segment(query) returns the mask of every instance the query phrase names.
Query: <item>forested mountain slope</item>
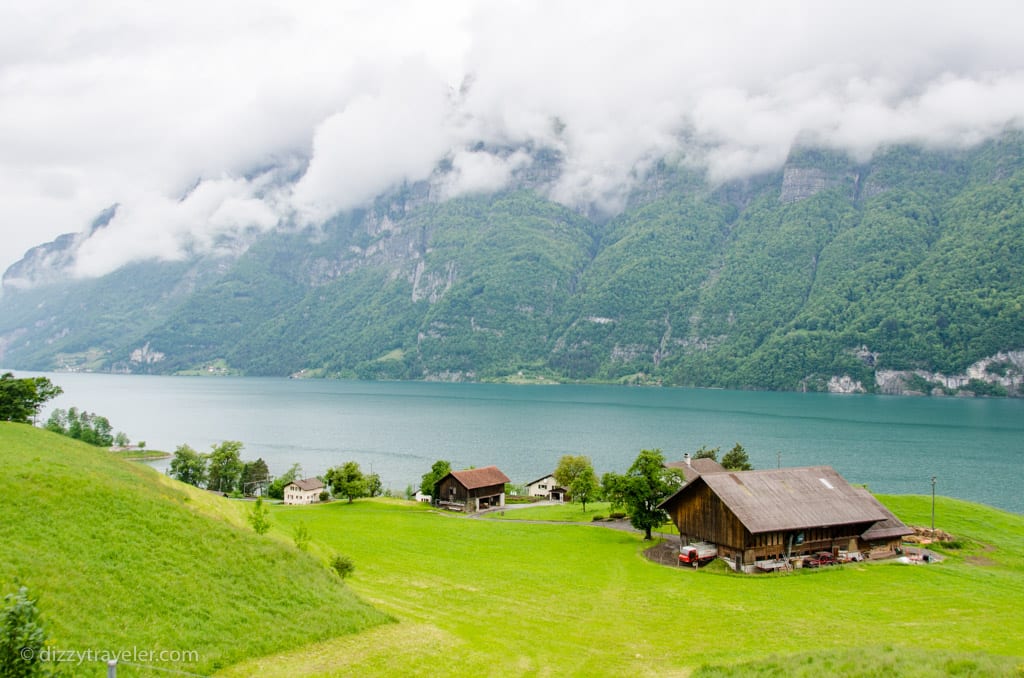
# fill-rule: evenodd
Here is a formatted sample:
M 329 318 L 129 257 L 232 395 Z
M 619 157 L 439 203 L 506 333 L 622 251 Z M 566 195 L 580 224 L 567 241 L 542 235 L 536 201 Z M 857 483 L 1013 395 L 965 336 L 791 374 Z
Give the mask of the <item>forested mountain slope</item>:
M 0 362 L 9 367 L 49 369 L 75 365 L 136 372 L 225 371 L 248 374 L 417 379 L 532 379 L 617 381 L 748 388 L 1018 393 L 1024 361 L 1024 142 L 1018 134 L 968 150 L 946 151 L 896 146 L 863 163 L 832 152 L 810 149 L 795 151 L 782 171 L 720 186 L 707 186 L 698 176 L 661 165 L 639 186 L 626 210 L 608 220 L 593 219 L 543 198 L 543 186 L 532 185 L 499 194 L 437 201 L 416 185 L 397 189 L 364 209 L 344 213 L 315 228 L 271 231 L 237 253 L 214 260 L 136 265 L 97 280 L 47 285 L 26 290 L 6 287 L 0 303 Z

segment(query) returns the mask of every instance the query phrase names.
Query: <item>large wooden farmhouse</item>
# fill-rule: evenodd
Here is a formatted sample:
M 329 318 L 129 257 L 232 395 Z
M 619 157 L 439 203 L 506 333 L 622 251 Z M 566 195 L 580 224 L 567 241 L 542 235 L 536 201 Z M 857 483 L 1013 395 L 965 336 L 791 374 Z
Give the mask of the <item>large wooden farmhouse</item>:
M 447 508 L 469 512 L 505 505 L 505 484 L 511 480 L 494 465 L 481 468 L 450 472 L 435 484 L 434 497 L 438 504 Z
M 830 466 L 758 471 L 702 473 L 662 503 L 679 530 L 683 544 L 702 541 L 717 545 L 719 555 L 727 559 L 738 570 L 751 571 L 761 564 L 786 560 L 800 555 L 828 551 L 837 555 L 841 551 L 868 551 L 876 556 L 899 548 L 902 537 L 913 532 L 865 490 L 853 487 Z

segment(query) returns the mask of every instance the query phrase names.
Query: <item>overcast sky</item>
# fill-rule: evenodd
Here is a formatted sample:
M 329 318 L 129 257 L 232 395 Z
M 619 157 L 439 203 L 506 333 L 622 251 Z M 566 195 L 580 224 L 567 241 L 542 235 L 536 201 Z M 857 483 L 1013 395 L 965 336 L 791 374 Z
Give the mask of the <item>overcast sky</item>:
M 530 157 L 472 152 L 476 141 L 512 146 L 533 142 L 561 149 L 566 168 L 550 196 L 567 204 L 595 204 L 613 212 L 628 188 L 631 174 L 658 157 L 701 164 L 715 181 L 779 167 L 797 137 L 866 157 L 881 145 L 907 141 L 960 146 L 974 144 L 1024 120 L 1024 6 L 1016 2 L 617 2 L 422 2 L 382 0 L 328 2 L 180 0 L 170 3 L 71 0 L 0 0 L 0 272 L 33 247 L 62 233 L 80 231 L 109 204 L 121 203 L 116 219 L 83 247 L 75 270 L 82 275 L 104 274 L 126 260 L 176 257 L 212 246 L 218 235 L 248 228 L 270 229 L 287 220 L 314 221 L 363 202 L 398 182 L 425 179 L 441 158 L 451 158 L 454 170 L 441 190 L 451 196 L 500 188 Z

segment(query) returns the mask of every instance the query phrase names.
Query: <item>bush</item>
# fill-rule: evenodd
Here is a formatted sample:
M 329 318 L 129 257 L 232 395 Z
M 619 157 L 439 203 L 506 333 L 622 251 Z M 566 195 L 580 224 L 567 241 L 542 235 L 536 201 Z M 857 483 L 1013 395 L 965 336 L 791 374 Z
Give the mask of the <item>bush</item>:
M 604 516 L 599 514 L 595 514 L 592 518 L 592 522 L 597 522 L 602 521 L 604 520 Z
M 331 567 L 343 580 L 353 572 L 355 568 L 352 559 L 346 556 L 338 554 L 340 555 L 335 555 L 331 562 Z
M 27 588 L 23 586 L 15 593 L 6 595 L 3 600 L 4 606 L 0 611 L 0 676 L 18 678 L 44 675 L 41 652 L 45 647 L 47 636 L 40 619 L 35 600 L 29 597 Z
M 614 520 L 618 520 L 625 519 L 629 516 L 624 512 L 613 512 L 609 514 L 609 519 Z

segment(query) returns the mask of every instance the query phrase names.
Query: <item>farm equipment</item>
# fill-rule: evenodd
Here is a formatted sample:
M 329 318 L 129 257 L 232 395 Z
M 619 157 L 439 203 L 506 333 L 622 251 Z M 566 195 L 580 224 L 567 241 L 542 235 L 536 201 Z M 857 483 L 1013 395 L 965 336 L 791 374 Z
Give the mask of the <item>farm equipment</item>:
M 713 544 L 702 542 L 696 542 L 689 544 L 680 546 L 679 559 L 679 565 L 691 565 L 694 567 L 707 563 L 716 558 L 718 554 L 717 547 Z

